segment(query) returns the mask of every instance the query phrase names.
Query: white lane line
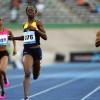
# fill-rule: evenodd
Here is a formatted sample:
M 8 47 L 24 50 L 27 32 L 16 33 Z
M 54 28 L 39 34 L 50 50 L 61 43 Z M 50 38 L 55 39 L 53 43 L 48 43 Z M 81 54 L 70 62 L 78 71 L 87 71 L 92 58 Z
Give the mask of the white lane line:
M 100 89 L 100 86 L 99 86 L 96 88 L 85 96 L 80 100 L 85 100 L 96 92 Z
M 66 81 L 60 84 L 54 86 L 46 89 L 42 91 L 36 93 L 28 97 L 31 98 L 37 96 L 50 91 L 63 86 L 69 84 L 82 78 L 85 78 L 86 76 L 90 76 L 94 74 L 95 71 L 94 71 L 80 75 L 80 77 L 72 79 L 73 80 Z M 24 100 L 22 97 L 20 100 Z
M 14 75 L 9 75 L 7 76 L 9 80 L 18 79 L 22 78 L 23 80 L 24 76 L 25 75 L 18 75 L 12 76 Z
M 56 85 L 52 87 L 46 89 L 42 91 L 38 92 L 33 95 L 29 96 L 29 98 L 30 98 L 43 94 L 55 89 L 56 89 L 65 85 L 67 85 L 71 83 L 80 79 L 81 78 L 76 78 L 78 79 L 74 79 L 67 81 L 64 82 Z M 25 99 L 20 99 L 23 100 Z
M 13 85 L 8 87 L 4 89 L 7 90 L 19 87 L 23 85 L 24 84 L 20 83 L 15 85 L 10 84 Z M 14 76 L 13 78 L 9 78 L 10 81 L 15 79 Z M 22 77 L 17 76 L 19 77 L 16 76 L 17 79 L 18 77 L 18 79 L 23 77 L 21 76 Z M 31 83 L 32 83 L 32 82 L 31 81 Z M 1 89 L 0 88 L 0 90 L 1 90 Z
M 11 86 L 7 88 L 4 89 L 7 90 L 13 89 L 19 87 L 23 85 L 21 82 L 20 84 L 18 84 Z
M 24 85 L 21 83 L 18 84 L 14 85 L 4 89 L 7 90 L 13 89 Z M 30 84 L 37 82 L 35 81 L 31 81 Z
M 38 92 L 33 95 L 29 96 L 29 98 L 31 98 L 45 93 L 55 89 L 61 87 L 65 85 L 67 85 L 78 80 L 87 76 L 87 75 L 90 76 L 95 72 L 89 72 L 89 73 L 81 75 L 80 77 L 72 79 L 73 80 L 66 81 L 60 84 L 54 86 L 46 89 L 42 91 Z M 25 100 L 23 98 L 20 100 Z

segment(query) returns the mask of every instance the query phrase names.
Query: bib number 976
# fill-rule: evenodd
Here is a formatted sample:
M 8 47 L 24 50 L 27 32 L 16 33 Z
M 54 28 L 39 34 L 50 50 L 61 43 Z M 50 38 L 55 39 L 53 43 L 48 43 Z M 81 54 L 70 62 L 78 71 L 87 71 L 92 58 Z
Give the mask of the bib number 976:
M 33 40 L 34 36 L 32 35 L 27 35 L 26 37 L 25 35 L 25 40 L 30 40 L 28 39 Z
M 36 43 L 36 40 L 35 33 L 31 31 L 27 32 L 25 32 L 24 35 L 24 44 L 27 44 Z

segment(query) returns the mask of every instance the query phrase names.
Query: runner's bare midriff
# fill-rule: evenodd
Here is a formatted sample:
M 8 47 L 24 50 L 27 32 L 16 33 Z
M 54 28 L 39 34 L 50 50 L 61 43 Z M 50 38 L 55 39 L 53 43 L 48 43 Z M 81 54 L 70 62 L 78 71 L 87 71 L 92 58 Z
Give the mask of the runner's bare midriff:
M 6 46 L 0 46 L 0 51 L 2 51 L 6 50 Z
M 35 49 L 36 48 L 40 48 L 40 45 L 36 45 L 38 46 L 33 46 L 29 48 Z

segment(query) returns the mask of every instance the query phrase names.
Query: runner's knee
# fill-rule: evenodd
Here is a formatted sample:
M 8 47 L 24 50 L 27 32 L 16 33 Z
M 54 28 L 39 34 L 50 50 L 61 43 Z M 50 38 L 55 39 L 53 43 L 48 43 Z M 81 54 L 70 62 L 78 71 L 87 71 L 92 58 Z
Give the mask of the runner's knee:
M 0 76 L 3 72 L 0 68 Z
M 5 71 L 1 70 L 0 71 L 1 74 L 5 74 Z
M 29 78 L 31 74 L 31 72 L 25 72 L 25 77 Z

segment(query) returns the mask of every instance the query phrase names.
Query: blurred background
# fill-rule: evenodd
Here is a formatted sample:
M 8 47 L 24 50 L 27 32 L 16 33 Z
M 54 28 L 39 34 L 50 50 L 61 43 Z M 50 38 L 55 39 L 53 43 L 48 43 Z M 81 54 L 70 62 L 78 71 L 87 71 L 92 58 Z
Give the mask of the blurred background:
M 96 34 L 100 29 L 100 0 L 32 0 L 32 1 L 33 5 L 37 8 L 38 12 L 36 18 L 41 21 L 44 25 L 48 39 L 49 40 L 45 41 L 41 39 L 41 46 L 43 54 L 43 58 L 41 62 L 42 67 L 41 70 L 41 74 L 38 80 L 34 81 L 30 80 L 31 85 L 30 92 L 29 96 L 30 100 L 46 100 L 60 100 L 100 100 L 100 48 L 96 48 L 95 45 Z M 8 50 L 10 54 L 9 64 L 8 69 L 15 69 L 13 70 L 9 70 L 7 71 L 8 77 L 10 81 L 10 87 L 6 88 L 7 95 L 5 100 L 23 100 L 23 90 L 23 86 L 22 82 L 24 74 L 22 62 L 23 42 L 21 41 L 17 41 L 17 53 L 14 57 L 12 53 L 13 48 L 12 43 L 13 42 L 9 41 L 8 48 Z M 0 0 L 0 15 L 4 20 L 4 26 L 10 29 L 14 35 L 15 36 L 20 36 L 24 33 L 23 32 L 22 24 L 27 21 L 27 16 L 25 10 L 27 6 L 27 5 L 31 0 Z M 12 92 L 13 90 L 13 94 L 12 96 Z
M 75 62 L 100 62 L 99 58 L 100 52 L 99 48 L 95 48 L 95 38 L 96 34 L 100 29 L 100 0 L 32 0 L 34 7 L 35 5 L 38 11 L 37 18 L 37 19 L 41 20 L 45 27 L 47 36 L 48 36 L 48 40 L 46 41 L 41 40 L 41 46 L 43 50 L 43 59 L 41 62 L 42 66 L 58 62 L 62 62 L 66 63 Z M 27 21 L 27 17 L 25 11 L 27 4 L 31 0 L 0 0 L 0 15 L 4 20 L 4 25 L 10 29 L 13 32 L 14 36 L 18 36 L 22 35 L 22 24 Z M 9 65 L 11 66 L 8 68 L 22 68 L 22 64 L 21 62 L 22 57 L 23 43 L 18 41 L 17 42 L 17 54 L 16 56 L 12 56 L 12 45 L 9 41 L 8 50 L 11 53 Z

